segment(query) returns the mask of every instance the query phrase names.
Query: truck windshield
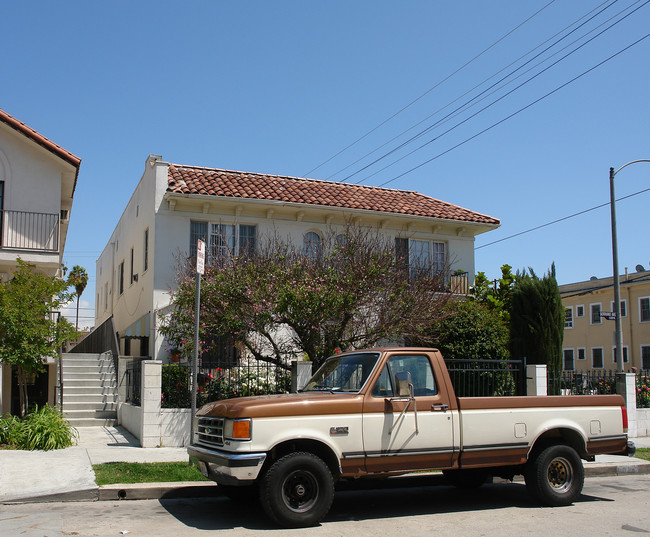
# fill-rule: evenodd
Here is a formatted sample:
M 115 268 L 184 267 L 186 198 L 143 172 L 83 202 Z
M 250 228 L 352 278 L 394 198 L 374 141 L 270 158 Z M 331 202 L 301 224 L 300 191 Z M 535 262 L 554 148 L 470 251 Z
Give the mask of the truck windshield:
M 329 358 L 318 370 L 307 384 L 301 391 L 303 392 L 316 391 L 325 391 L 356 392 L 360 391 L 374 368 L 379 357 L 379 353 L 357 353 L 359 354 L 340 355 Z

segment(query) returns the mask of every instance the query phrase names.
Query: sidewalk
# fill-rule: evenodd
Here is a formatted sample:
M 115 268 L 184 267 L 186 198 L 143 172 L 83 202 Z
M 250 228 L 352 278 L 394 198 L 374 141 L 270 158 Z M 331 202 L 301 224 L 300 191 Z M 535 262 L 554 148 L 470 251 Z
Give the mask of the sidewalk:
M 122 484 L 99 487 L 95 483 L 92 465 L 110 462 L 163 462 L 188 461 L 186 448 L 140 448 L 137 440 L 127 431 L 120 427 L 90 427 L 79 429 L 79 445 L 65 449 L 46 452 L 0 450 L 0 503 L 134 499 L 157 499 L 163 497 L 191 497 L 210 496 L 218 494 L 216 485 L 211 482 L 157 483 L 127 485 Z M 584 462 L 586 477 L 636 474 L 650 474 L 650 462 L 634 458 L 604 455 L 596 457 L 596 462 Z M 650 447 L 650 438 L 634 438 L 636 447 Z

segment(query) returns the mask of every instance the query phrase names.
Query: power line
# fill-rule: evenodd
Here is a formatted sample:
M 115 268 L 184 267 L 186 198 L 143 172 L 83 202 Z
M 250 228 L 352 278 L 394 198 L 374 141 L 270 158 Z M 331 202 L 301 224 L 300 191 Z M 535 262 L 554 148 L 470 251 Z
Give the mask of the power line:
M 352 147 L 400 114 L 434 90 L 476 60 L 540 13 L 556 0 L 551 0 L 539 10 L 512 29 L 496 41 L 439 82 L 415 99 L 386 119 L 369 131 L 305 174 L 303 176 L 307 177 L 310 174 Z
M 486 128 L 455 145 L 414 167 L 406 171 L 377 186 L 382 187 L 422 167 L 487 132 L 552 95 L 567 86 L 621 54 L 649 37 L 650 33 L 646 35 L 634 42 L 570 80 L 539 98 Z M 439 138 L 439 136 L 423 145 L 426 145 Z
M 514 234 L 485 244 L 474 248 L 476 250 L 483 248 L 523 235 L 555 224 L 587 213 L 610 205 L 610 202 L 607 202 L 558 219 L 552 221 Z M 648 188 L 629 195 L 618 198 L 614 201 L 618 202 L 646 192 L 650 191 L 650 188 Z
M 551 49 L 608 9 L 619 0 L 613 0 L 612 2 L 525 62 L 473 97 L 457 107 L 442 118 L 386 153 L 341 180 L 346 181 L 384 159 L 413 142 L 435 128 L 477 104 L 500 89 L 512 83 L 525 73 L 546 62 L 559 53 L 605 24 L 631 7 L 627 7 L 600 25 L 586 33 L 566 47 L 538 63 L 517 77 L 486 95 L 485 94 L 506 80 Z M 599 8 L 595 8 L 572 23 L 556 34 L 483 81 L 424 119 L 381 146 L 383 147 L 400 136 L 434 116 L 452 104 L 476 89 L 545 44 L 561 34 L 566 30 Z M 541 71 L 526 81 L 454 127 L 455 128 L 484 111 L 537 77 L 591 41 L 590 40 L 545 69 Z M 428 144 L 424 144 L 415 150 L 408 153 L 387 166 L 360 180 L 357 184 L 361 183 L 421 149 Z M 451 131 L 447 131 L 427 143 L 431 143 Z M 376 149 L 355 162 L 355 163 L 376 151 Z M 606 29 L 612 27 L 626 17 L 624 17 Z M 472 106 L 472 101 L 476 101 Z

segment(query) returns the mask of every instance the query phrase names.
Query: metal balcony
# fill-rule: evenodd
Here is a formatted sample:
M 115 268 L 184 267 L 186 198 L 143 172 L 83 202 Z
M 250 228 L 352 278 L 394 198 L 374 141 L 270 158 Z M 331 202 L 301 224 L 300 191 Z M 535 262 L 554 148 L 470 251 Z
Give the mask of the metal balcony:
M 0 214 L 0 248 L 21 250 L 51 252 L 58 252 L 59 248 L 60 220 L 60 214 L 37 213 L 33 212 L 4 210 Z

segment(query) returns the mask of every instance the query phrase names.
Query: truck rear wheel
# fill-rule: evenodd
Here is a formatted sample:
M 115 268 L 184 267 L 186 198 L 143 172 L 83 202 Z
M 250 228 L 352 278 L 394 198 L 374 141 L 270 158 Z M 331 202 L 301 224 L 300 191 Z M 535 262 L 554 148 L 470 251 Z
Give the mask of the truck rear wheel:
M 565 445 L 553 445 L 543 450 L 529 463 L 525 473 L 525 480 L 528 491 L 543 504 L 551 506 L 564 506 L 573 503 L 581 494 L 584 483 L 584 468 L 578 455 L 574 449 Z
M 260 484 L 260 496 L 263 507 L 267 515 L 279 524 L 286 527 L 305 527 L 317 524 L 328 512 L 332 504 L 334 493 L 334 482 L 330 469 L 320 458 L 310 453 L 299 452 L 286 455 L 275 462 L 264 475 Z

